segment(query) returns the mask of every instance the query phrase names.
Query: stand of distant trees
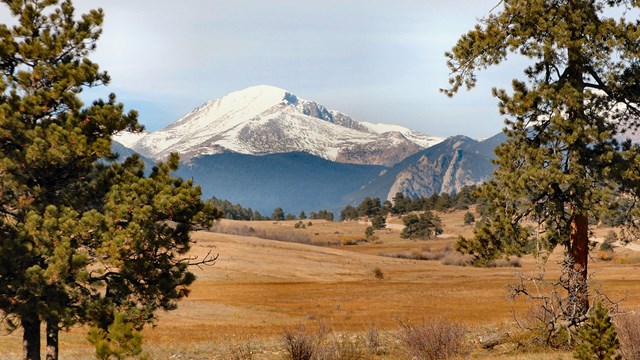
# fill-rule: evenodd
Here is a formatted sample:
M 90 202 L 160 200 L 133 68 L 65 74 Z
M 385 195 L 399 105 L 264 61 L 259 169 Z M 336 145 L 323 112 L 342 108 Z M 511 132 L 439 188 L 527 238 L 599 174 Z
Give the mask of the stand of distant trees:
M 478 211 L 482 212 L 481 205 L 473 195 L 477 187 L 473 185 L 463 187 L 459 193 L 452 195 L 445 193 L 424 197 L 413 198 L 398 192 L 391 201 L 382 201 L 378 198 L 366 198 L 356 207 L 348 204 L 340 213 L 340 220 L 355 220 L 364 217 L 375 220 L 377 230 L 385 227 L 381 219 L 389 214 L 400 216 L 416 211 L 435 211 L 466 210 L 471 205 L 478 205 Z M 214 207 L 222 211 L 225 219 L 250 221 L 271 220 L 277 221 L 286 220 L 302 220 L 306 219 L 334 221 L 334 213 L 327 210 L 321 210 L 307 214 L 302 210 L 298 216 L 285 213 L 283 209 L 279 207 L 274 210 L 271 216 L 263 216 L 259 211 L 244 207 L 239 204 L 234 204 L 229 201 L 212 197 L 209 201 Z
M 355 220 L 362 217 L 373 218 L 380 215 L 385 216 L 389 214 L 400 216 L 416 211 L 437 211 L 441 212 L 453 210 L 467 210 L 472 205 L 482 205 L 477 203 L 477 199 L 473 195 L 477 188 L 474 184 L 471 186 L 465 186 L 459 193 L 452 195 L 445 193 L 439 194 L 435 194 L 429 197 L 425 197 L 411 198 L 398 191 L 391 201 L 387 200 L 383 202 L 378 198 L 366 198 L 356 207 L 348 204 L 340 213 L 340 220 Z
M 224 214 L 224 218 L 234 220 L 266 220 L 270 218 L 262 216 L 256 209 L 255 211 L 250 208 L 245 208 L 238 204 L 233 204 L 229 201 L 220 199 L 213 197 L 208 202 L 212 204 L 216 208 L 220 210 Z
M 329 221 L 334 221 L 334 213 L 327 210 L 320 210 L 317 212 L 312 212 L 307 216 L 305 212 L 301 211 L 297 217 L 292 214 L 285 214 L 284 210 L 279 207 L 275 209 L 270 216 L 264 216 L 259 212 L 250 208 L 246 208 L 239 204 L 234 204 L 229 201 L 212 197 L 208 202 L 218 209 L 224 214 L 224 218 L 234 220 L 256 221 L 269 220 L 279 221 L 286 220 L 296 220 L 313 219 L 317 220 L 321 219 Z

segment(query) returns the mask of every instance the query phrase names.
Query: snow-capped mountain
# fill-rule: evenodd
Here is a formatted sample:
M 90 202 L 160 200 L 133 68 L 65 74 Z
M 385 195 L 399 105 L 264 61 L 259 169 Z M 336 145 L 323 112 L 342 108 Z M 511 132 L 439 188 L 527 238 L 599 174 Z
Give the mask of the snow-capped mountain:
M 425 135 L 400 126 L 359 122 L 340 112 L 329 110 L 315 102 L 302 99 L 285 90 L 276 87 L 261 85 L 234 92 L 220 99 L 210 101 L 186 115 L 175 123 L 155 132 L 136 134 L 119 134 L 114 140 L 144 155 L 160 160 L 173 152 L 179 153 L 184 162 L 200 156 L 230 152 L 252 155 L 261 155 L 294 152 L 305 152 L 328 160 L 357 164 L 394 165 L 414 153 L 438 143 L 444 139 Z

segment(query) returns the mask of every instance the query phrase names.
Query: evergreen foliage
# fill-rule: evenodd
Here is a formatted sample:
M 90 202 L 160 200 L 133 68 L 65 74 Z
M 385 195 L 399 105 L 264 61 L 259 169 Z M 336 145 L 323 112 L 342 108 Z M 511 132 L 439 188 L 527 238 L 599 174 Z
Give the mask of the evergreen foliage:
M 442 91 L 451 96 L 464 87 L 469 89 L 475 87 L 477 71 L 504 62 L 510 54 L 518 54 L 530 59 L 530 65 L 523 70 L 527 80 L 512 80 L 512 91 L 494 88 L 493 93 L 498 99 L 500 113 L 507 116 L 504 132 L 509 138 L 496 149 L 494 180 L 482 187 L 481 195 L 486 201 L 483 211 L 488 217 L 479 223 L 474 239 L 462 239 L 457 247 L 473 255 L 481 262 L 488 262 L 505 254 L 520 254 L 525 251 L 529 241 L 535 238 L 541 248 L 550 250 L 561 244 L 572 259 L 576 277 L 571 280 L 571 289 L 584 289 L 578 313 L 584 314 L 589 307 L 586 289 L 589 244 L 588 235 L 588 221 L 609 212 L 617 193 L 636 200 L 640 183 L 640 175 L 634 170 L 640 163 L 640 146 L 618 140 L 626 130 L 638 128 L 640 112 L 640 64 L 640 23 L 612 15 L 640 7 L 636 0 L 580 0 L 562 1 L 536 0 L 530 1 L 510 0 L 502 2 L 472 30 L 462 36 L 452 50 L 446 54 L 451 71 L 450 88 Z M 525 228 L 524 221 L 535 224 L 534 228 Z M 639 211 L 635 207 L 630 213 L 636 217 Z
M 372 238 L 374 234 L 374 228 L 371 226 L 369 226 L 365 228 L 365 232 L 364 232 L 367 239 Z
M 397 192 L 393 198 L 392 204 L 393 202 L 392 210 L 391 210 L 394 215 L 403 214 L 407 213 L 408 211 L 409 203 L 413 202 L 412 201 L 411 198 L 405 197 L 403 193 L 401 192 Z
M 142 333 L 136 330 L 132 324 L 126 322 L 125 317 L 121 314 L 115 314 L 113 323 L 109 325 L 106 331 L 97 327 L 91 328 L 87 339 L 95 348 L 96 352 L 96 358 L 102 360 L 110 360 L 112 357 L 119 360 L 132 356 L 139 355 L 142 351 Z
M 164 163 L 158 164 L 147 177 L 140 158 L 133 156 L 118 164 L 111 152 L 111 135 L 123 130 L 140 131 L 135 111 L 127 113 L 113 94 L 86 107 L 78 97 L 83 89 L 107 84 L 110 77 L 88 58 L 100 35 L 103 16 L 102 10 L 93 10 L 77 18 L 71 1 L 45 0 L 2 0 L 1 8 L 16 19 L 15 26 L 0 25 L 0 175 L 0 264 L 0 309 L 8 326 L 23 328 L 24 359 L 40 359 L 40 324 L 46 322 L 48 360 L 58 358 L 58 332 L 80 322 L 106 329 L 114 322 L 114 312 L 120 313 L 137 329 L 154 320 L 156 310 L 174 310 L 177 301 L 188 293 L 188 287 L 196 277 L 187 269 L 193 259 L 184 258 L 191 245 L 189 233 L 193 226 L 207 227 L 221 214 L 201 201 L 199 188 L 189 181 L 173 178 L 170 174 L 178 167 L 178 156 L 172 156 Z M 211 262 L 212 257 L 199 262 Z
M 451 195 L 445 193 L 441 194 L 434 194 L 428 198 L 423 197 L 413 198 L 405 195 L 401 192 L 397 192 L 393 198 L 393 202 L 387 200 L 381 205 L 380 198 L 364 198 L 357 208 L 349 204 L 341 211 L 340 216 L 341 220 L 355 220 L 360 217 L 374 218 L 377 214 L 385 216 L 389 213 L 396 215 L 404 215 L 410 212 L 419 211 L 435 210 L 442 212 L 469 208 L 469 206 L 478 203 L 475 194 L 478 188 L 474 185 L 463 187 L 459 193 Z
M 316 213 L 317 212 L 311 212 L 309 216 L 310 219 L 314 219 L 316 220 L 320 219 L 329 221 L 333 221 L 334 219 L 334 213 L 327 210 L 320 210 Z
M 223 214 L 225 219 L 238 220 L 264 220 L 264 218 L 257 210 L 255 211 L 250 208 L 245 208 L 239 204 L 233 204 L 229 201 L 220 199 L 214 197 L 207 201 L 215 208 L 219 209 Z
M 386 226 L 386 217 L 381 214 L 374 216 L 371 221 L 373 229 L 375 230 L 379 230 L 385 228 Z
M 357 220 L 359 216 L 358 214 L 358 210 L 354 207 L 351 205 L 347 205 L 340 213 L 340 218 L 342 221 L 353 220 Z
M 607 308 L 603 307 L 602 303 L 598 302 L 590 314 L 589 319 L 578 331 L 576 335 L 578 342 L 574 349 L 574 354 L 575 358 L 583 360 L 614 360 L 623 359 L 619 352 L 620 344 L 617 335 L 615 326 L 611 320 Z
M 271 220 L 277 221 L 281 221 L 285 220 L 285 216 L 284 211 L 282 208 L 279 207 L 275 209 L 274 210 L 271 216 Z
M 407 239 L 428 239 L 433 235 L 440 235 L 443 231 L 442 224 L 440 218 L 432 213 L 431 211 L 425 211 L 419 215 L 413 214 L 406 215 L 402 219 L 404 226 L 405 226 L 401 233 L 400 237 Z
M 381 213 L 381 202 L 379 198 L 372 198 L 366 197 L 357 208 L 359 218 L 360 217 L 366 217 L 370 218 Z
M 475 222 L 475 218 L 473 214 L 470 212 L 466 212 L 463 219 L 465 225 L 469 225 Z

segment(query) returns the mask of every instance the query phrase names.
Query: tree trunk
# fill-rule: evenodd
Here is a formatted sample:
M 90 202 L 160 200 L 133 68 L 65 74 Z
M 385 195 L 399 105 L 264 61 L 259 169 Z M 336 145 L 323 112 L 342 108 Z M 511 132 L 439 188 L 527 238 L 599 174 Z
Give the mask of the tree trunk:
M 579 309 L 577 312 L 578 315 L 584 315 L 589 309 L 588 289 L 587 284 L 588 274 L 587 270 L 589 250 L 588 225 L 588 217 L 583 214 L 575 214 L 572 223 L 572 230 L 570 234 L 570 249 L 569 254 L 571 258 L 573 270 L 571 275 L 573 284 L 570 285 L 572 291 L 576 291 L 575 295 L 577 299 Z
M 46 360 L 58 360 L 58 348 L 59 320 L 56 318 L 52 319 L 48 319 L 46 325 Z
M 40 320 L 36 314 L 24 314 L 21 318 L 21 323 L 24 331 L 23 334 L 23 360 L 40 360 Z

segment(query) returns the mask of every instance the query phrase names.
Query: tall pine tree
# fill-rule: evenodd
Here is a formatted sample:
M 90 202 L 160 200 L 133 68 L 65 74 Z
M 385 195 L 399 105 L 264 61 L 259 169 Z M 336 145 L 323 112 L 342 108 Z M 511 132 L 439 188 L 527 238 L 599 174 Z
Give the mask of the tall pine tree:
M 473 29 L 461 37 L 451 51 L 446 54 L 451 71 L 450 88 L 443 91 L 451 96 L 465 86 L 470 89 L 476 85 L 476 71 L 505 62 L 509 55 L 517 54 L 530 60 L 530 65 L 523 70 L 527 80 L 513 80 L 512 90 L 494 89 L 493 94 L 498 98 L 500 114 L 507 115 L 505 133 L 509 139 L 496 149 L 497 160 L 494 180 L 482 188 L 482 195 L 487 201 L 488 218 L 483 221 L 474 239 L 465 239 L 458 243 L 458 248 L 475 255 L 481 262 L 505 253 L 521 254 L 526 242 L 534 238 L 548 250 L 562 244 L 571 258 L 576 275 L 569 290 L 579 292 L 579 309 L 576 314 L 583 315 L 588 309 L 586 286 L 589 244 L 588 233 L 588 219 L 600 216 L 613 201 L 615 194 L 638 197 L 640 150 L 637 145 L 617 140 L 625 131 L 637 129 L 640 124 L 640 27 L 637 21 L 614 15 L 637 9 L 640 2 L 631 0 L 503 0 Z M 537 226 L 532 232 L 522 224 L 530 220 Z
M 200 201 L 200 190 L 190 182 L 172 178 L 170 173 L 178 167 L 177 155 L 154 168 L 149 176 L 145 175 L 142 164 L 135 156 L 118 165 L 111 151 L 111 135 L 123 130 L 141 131 L 135 112 L 126 113 L 114 95 L 85 107 L 78 96 L 84 88 L 106 85 L 110 77 L 86 56 L 94 49 L 101 32 L 102 10 L 93 10 L 80 17 L 76 17 L 71 1 L 45 0 L 2 0 L 2 7 L 17 19 L 15 26 L 0 25 L 0 264 L 0 309 L 11 326 L 23 328 L 24 359 L 40 359 L 40 328 L 43 321 L 46 325 L 47 359 L 58 358 L 58 331 L 80 322 L 94 324 L 106 330 L 112 322 L 116 311 L 138 328 L 153 320 L 156 309 L 174 309 L 176 300 L 187 294 L 187 287 L 195 278 L 188 270 L 189 230 L 195 225 L 206 226 L 221 214 Z

